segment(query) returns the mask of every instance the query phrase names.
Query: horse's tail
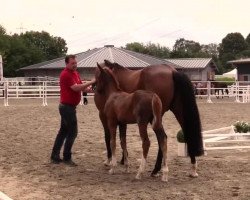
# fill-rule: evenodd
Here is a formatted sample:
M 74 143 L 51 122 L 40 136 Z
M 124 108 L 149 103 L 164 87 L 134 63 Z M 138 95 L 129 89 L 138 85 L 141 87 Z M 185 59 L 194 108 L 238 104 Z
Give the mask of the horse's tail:
M 201 130 L 201 123 L 198 108 L 197 106 L 192 83 L 188 77 L 183 73 L 177 72 L 173 72 L 173 76 L 174 84 L 175 88 L 174 101 L 179 100 L 180 104 L 175 104 L 176 108 L 181 116 L 178 117 L 182 118 L 178 120 L 180 123 L 185 136 L 185 139 L 187 143 L 188 148 L 188 152 L 190 156 L 200 156 L 204 154 L 203 142 Z
M 153 118 L 152 126 L 154 130 L 159 130 L 162 126 L 162 104 L 161 100 L 157 94 L 153 94 L 152 100 L 152 104 Z

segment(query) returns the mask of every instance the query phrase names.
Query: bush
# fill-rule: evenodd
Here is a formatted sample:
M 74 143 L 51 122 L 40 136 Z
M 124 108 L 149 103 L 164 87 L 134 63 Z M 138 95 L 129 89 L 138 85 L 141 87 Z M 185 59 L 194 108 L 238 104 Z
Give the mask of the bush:
M 181 130 L 179 130 L 177 134 L 177 141 L 181 143 L 186 143 L 185 137 L 183 131 Z
M 235 132 L 243 133 L 250 132 L 250 124 L 246 122 L 242 121 L 237 121 L 235 124 L 234 122 L 234 126 Z
M 219 77 L 221 78 L 216 78 L 215 81 L 221 81 L 225 83 L 225 84 L 229 86 L 230 85 L 234 84 L 235 83 L 235 79 L 234 78 L 226 77 Z

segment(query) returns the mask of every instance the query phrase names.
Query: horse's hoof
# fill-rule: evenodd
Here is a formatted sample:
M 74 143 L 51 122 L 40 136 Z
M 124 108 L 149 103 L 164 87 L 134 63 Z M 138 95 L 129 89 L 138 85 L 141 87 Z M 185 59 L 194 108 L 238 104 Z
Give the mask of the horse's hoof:
M 135 179 L 139 180 L 143 177 L 142 176 L 141 174 L 137 174 L 135 178 Z
M 160 176 L 159 172 L 155 173 L 151 173 L 151 177 L 159 177 Z
M 110 175 L 113 175 L 114 173 L 114 169 L 110 169 L 109 172 Z
M 198 177 L 198 173 L 194 172 L 196 173 L 191 173 L 189 176 L 193 178 L 197 178 Z

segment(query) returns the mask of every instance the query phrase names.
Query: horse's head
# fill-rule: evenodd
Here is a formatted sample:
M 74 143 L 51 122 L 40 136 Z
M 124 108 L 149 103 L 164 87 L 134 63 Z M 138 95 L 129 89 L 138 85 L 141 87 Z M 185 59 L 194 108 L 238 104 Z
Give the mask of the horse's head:
M 106 88 L 108 88 L 108 86 L 112 86 L 117 90 L 121 90 L 119 86 L 119 84 L 114 74 L 111 69 L 102 64 L 98 64 L 97 62 L 98 69 L 97 67 L 95 75 L 96 81 L 96 91 L 99 93 L 104 93 Z

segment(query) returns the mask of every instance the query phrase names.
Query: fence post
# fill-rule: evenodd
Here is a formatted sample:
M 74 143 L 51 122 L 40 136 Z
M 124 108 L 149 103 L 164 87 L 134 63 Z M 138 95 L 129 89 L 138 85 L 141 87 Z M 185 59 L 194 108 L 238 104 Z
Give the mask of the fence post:
M 47 83 L 45 80 L 43 83 L 43 88 L 42 86 L 43 90 L 43 106 L 47 106 Z
M 239 96 L 239 83 L 237 80 L 236 85 L 236 98 L 235 102 L 240 103 Z
M 209 80 L 207 83 L 207 95 L 208 95 L 207 99 L 207 103 L 213 103 L 211 99 L 211 83 Z
M 8 81 L 5 81 L 4 84 L 4 106 L 9 106 L 8 101 Z

